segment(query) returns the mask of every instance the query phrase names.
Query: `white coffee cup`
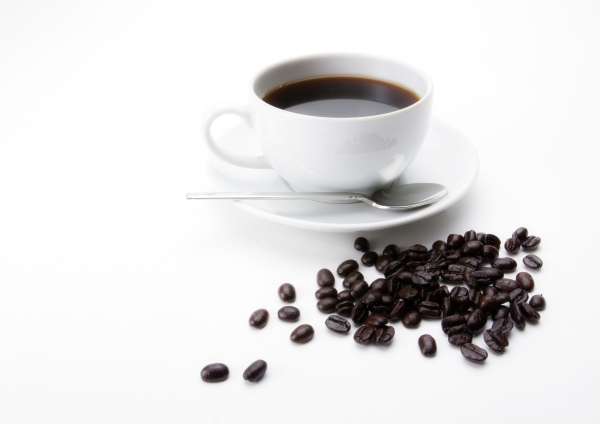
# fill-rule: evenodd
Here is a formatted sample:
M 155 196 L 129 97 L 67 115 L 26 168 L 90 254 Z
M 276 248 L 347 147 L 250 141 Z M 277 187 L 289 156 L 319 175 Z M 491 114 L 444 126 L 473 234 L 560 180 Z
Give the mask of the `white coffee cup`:
M 211 151 L 223 161 L 240 167 L 274 169 L 295 191 L 348 191 L 369 194 L 394 183 L 417 156 L 427 133 L 431 116 L 433 87 L 431 80 L 424 72 L 409 64 L 378 57 L 350 54 L 323 54 L 286 61 L 266 68 L 252 80 L 249 105 L 225 104 L 216 105 L 207 112 L 203 125 L 204 138 Z M 416 93 L 420 99 L 408 107 L 384 114 L 363 117 L 335 118 L 300 114 L 275 107 L 261 100 L 268 91 L 287 83 L 307 78 L 334 75 L 353 75 L 384 80 L 404 86 Z M 215 119 L 224 114 L 237 115 L 253 129 L 263 154 L 259 156 L 245 155 L 223 149 L 211 134 L 211 127 Z

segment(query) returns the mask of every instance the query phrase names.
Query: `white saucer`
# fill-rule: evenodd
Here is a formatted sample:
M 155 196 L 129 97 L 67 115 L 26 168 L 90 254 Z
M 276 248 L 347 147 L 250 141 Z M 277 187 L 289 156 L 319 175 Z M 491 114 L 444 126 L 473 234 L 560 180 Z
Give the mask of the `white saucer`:
M 448 195 L 440 201 L 425 207 L 408 211 L 380 210 L 363 203 L 343 204 L 334 204 L 311 201 L 260 200 L 242 201 L 232 201 L 241 209 L 268 220 L 295 227 L 320 231 L 347 232 L 383 229 L 406 224 L 429 217 L 448 208 L 464 196 L 476 178 L 478 170 L 478 156 L 470 141 L 454 127 L 439 118 L 433 117 L 427 137 L 420 153 L 400 179 L 400 184 L 422 182 L 429 182 L 442 184 L 448 188 Z M 227 164 L 211 155 L 206 166 L 208 176 L 216 191 L 231 192 L 274 192 L 291 191 L 287 185 L 274 170 L 267 170 L 243 168 Z M 251 129 L 241 123 L 224 134 L 218 141 L 226 148 L 248 154 L 260 154 Z

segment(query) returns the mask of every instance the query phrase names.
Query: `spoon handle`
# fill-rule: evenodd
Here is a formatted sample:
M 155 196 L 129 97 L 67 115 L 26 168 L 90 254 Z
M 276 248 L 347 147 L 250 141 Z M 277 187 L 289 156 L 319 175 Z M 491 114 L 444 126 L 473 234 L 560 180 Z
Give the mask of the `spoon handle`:
M 214 192 L 207 192 L 203 193 L 188 193 L 185 197 L 189 200 L 221 200 L 225 199 L 230 200 L 247 200 L 251 199 L 270 200 L 355 200 L 362 200 L 365 196 L 358 193 L 332 192 L 305 192 L 301 193 L 285 192 L 228 192 L 224 193 Z

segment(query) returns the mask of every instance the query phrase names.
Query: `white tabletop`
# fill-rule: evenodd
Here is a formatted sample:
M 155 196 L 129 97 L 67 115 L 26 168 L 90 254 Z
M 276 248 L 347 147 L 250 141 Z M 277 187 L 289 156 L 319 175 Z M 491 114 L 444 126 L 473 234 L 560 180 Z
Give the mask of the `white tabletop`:
M 423 422 L 598 422 L 597 382 L 600 377 L 596 262 L 598 222 L 593 184 L 598 182 L 600 94 L 600 7 L 593 1 L 547 2 L 424 1 L 326 2 L 313 0 L 290 4 L 274 1 L 73 2 L 3 1 L 0 10 L 0 422 L 122 423 Z M 249 79 L 263 66 L 293 56 L 332 51 L 371 53 L 408 61 L 426 70 L 435 83 L 434 114 L 465 133 L 480 155 L 479 175 L 467 196 L 442 213 L 415 223 L 379 231 L 332 233 L 290 227 L 249 214 L 228 201 L 209 203 L 185 201 L 185 192 L 212 189 L 204 168 L 208 153 L 199 135 L 202 113 L 212 104 L 222 100 L 245 102 Z M 534 273 L 536 294 L 542 293 L 549 303 L 538 324 L 512 331 L 506 354 L 491 354 L 483 367 L 469 363 L 446 340 L 438 321 L 428 321 L 411 330 L 395 323 L 396 335 L 390 347 L 358 346 L 350 336 L 337 336 L 324 327 L 326 316 L 315 309 L 316 272 L 323 267 L 334 270 L 342 260 L 361 258 L 353 246 L 354 238 L 365 235 L 379 253 L 390 242 L 404 248 L 418 243 L 430 246 L 436 240 L 472 229 L 506 238 L 520 225 L 543 239 L 536 254 L 544 260 L 543 269 Z M 313 324 L 316 334 L 311 343 L 297 346 L 288 340 L 294 325 L 277 320 L 277 287 L 286 281 L 295 285 L 302 323 Z M 226 382 L 210 385 L 199 380 L 200 369 L 212 362 L 227 363 L 232 373 Z M 254 385 L 241 379 L 245 368 L 258 358 L 268 361 L 267 375 Z M 428 332 L 437 339 L 437 357 L 425 359 L 417 348 L 417 337 Z M 270 310 L 270 322 L 262 331 L 249 328 L 247 318 L 258 307 Z M 222 119 L 217 136 L 239 121 Z M 361 267 L 369 283 L 380 275 L 373 269 Z M 479 334 L 474 342 L 486 348 Z

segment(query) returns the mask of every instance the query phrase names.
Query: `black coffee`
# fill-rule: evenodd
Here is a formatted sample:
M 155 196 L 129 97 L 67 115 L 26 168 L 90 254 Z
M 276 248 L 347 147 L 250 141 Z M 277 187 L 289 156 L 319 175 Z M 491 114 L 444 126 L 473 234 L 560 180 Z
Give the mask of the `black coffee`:
M 287 83 L 268 92 L 264 95 L 263 100 L 267 103 L 278 108 L 305 115 L 340 118 L 372 116 L 391 112 L 405 108 L 417 102 L 420 98 L 413 91 L 400 85 L 388 81 L 365 77 L 355 76 L 323 76 L 304 79 Z

